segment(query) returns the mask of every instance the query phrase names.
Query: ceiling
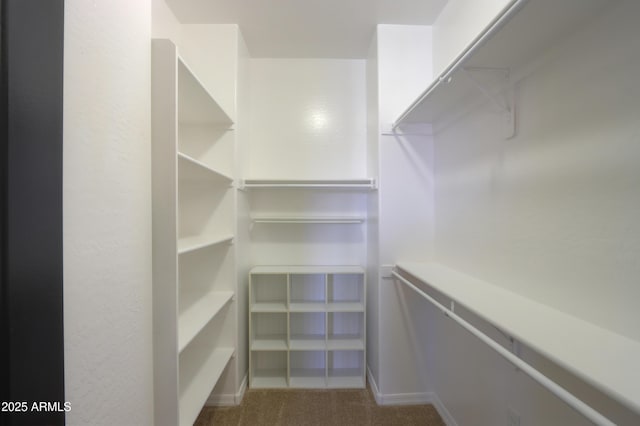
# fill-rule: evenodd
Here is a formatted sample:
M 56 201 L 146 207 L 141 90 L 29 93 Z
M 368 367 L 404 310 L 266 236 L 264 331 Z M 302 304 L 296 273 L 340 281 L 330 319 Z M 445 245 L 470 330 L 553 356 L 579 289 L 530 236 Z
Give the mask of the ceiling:
M 239 24 L 242 33 L 252 57 L 333 58 L 363 58 L 367 56 L 367 52 L 376 24 L 431 25 L 448 0 L 165 0 L 181 23 L 192 23 Z

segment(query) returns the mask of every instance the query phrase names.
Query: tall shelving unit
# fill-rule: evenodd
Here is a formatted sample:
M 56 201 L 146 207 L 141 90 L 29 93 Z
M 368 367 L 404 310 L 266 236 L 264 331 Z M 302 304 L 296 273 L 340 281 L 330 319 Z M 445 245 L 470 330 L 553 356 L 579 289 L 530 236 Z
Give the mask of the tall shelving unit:
M 177 425 L 192 425 L 235 351 L 235 296 L 236 278 L 234 252 L 232 248 L 235 232 L 235 203 L 233 183 L 233 138 L 231 132 L 233 123 L 179 55 L 176 46 L 169 40 L 157 39 L 152 42 L 152 136 L 153 262 L 154 391 L 155 417 L 158 424 Z

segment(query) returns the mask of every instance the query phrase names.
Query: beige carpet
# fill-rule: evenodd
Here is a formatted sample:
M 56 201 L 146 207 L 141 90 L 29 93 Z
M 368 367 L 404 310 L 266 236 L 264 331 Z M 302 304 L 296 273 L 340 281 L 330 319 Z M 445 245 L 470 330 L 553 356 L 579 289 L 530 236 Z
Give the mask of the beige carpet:
M 369 390 L 271 390 L 247 390 L 240 406 L 228 407 L 204 407 L 196 421 L 195 426 L 234 426 L 239 425 L 246 426 L 267 425 L 271 426 L 330 425 L 371 425 L 408 426 L 412 425 L 431 426 L 445 426 L 433 405 L 392 406 L 378 406 Z

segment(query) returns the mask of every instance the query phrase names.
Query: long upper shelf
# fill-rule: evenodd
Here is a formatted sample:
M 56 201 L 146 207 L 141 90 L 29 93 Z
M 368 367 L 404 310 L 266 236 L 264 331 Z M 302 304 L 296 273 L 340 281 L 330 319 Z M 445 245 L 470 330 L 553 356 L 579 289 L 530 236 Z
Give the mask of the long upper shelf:
M 305 188 L 328 189 L 376 189 L 375 179 L 369 178 L 364 179 L 245 179 L 242 186 L 247 189 L 254 188 Z
M 221 125 L 230 126 L 233 122 L 187 65 L 182 58 L 178 57 L 178 121 L 182 124 Z
M 633 340 L 504 289 L 435 263 L 398 263 L 396 266 L 479 316 L 597 388 L 636 411 L 640 413 L 640 370 L 637 366 L 640 355 L 640 342 Z
M 496 91 L 505 85 L 504 79 L 496 80 L 495 75 L 504 76 L 507 71 L 513 76 L 518 74 L 561 40 L 577 30 L 583 24 L 601 12 L 604 7 L 616 3 L 609 0 L 512 0 L 501 12 L 462 52 L 398 118 L 391 126 L 395 129 L 405 124 L 420 123 L 437 123 L 461 106 L 471 103 L 473 99 L 481 95 L 483 90 L 487 92 Z

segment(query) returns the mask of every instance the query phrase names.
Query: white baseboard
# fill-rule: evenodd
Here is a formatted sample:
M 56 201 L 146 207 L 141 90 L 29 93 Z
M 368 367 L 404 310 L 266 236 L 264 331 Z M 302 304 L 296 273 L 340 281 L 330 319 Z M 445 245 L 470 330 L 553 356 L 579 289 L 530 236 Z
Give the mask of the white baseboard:
M 247 375 L 245 375 L 242 381 L 239 389 L 236 394 L 228 394 L 210 395 L 208 399 L 205 404 L 207 406 L 232 406 L 239 405 L 243 398 L 247 388 Z
M 459 426 L 451 414 L 435 392 L 431 392 L 431 399 L 430 403 L 433 404 L 442 419 L 447 426 Z
M 384 394 L 380 393 L 378 386 L 370 370 L 367 365 L 367 375 L 368 381 L 377 404 L 380 405 L 405 405 L 428 404 L 433 404 L 440 416 L 447 426 L 458 426 L 455 420 L 446 407 L 439 398 L 435 392 L 410 393 L 396 394 Z

